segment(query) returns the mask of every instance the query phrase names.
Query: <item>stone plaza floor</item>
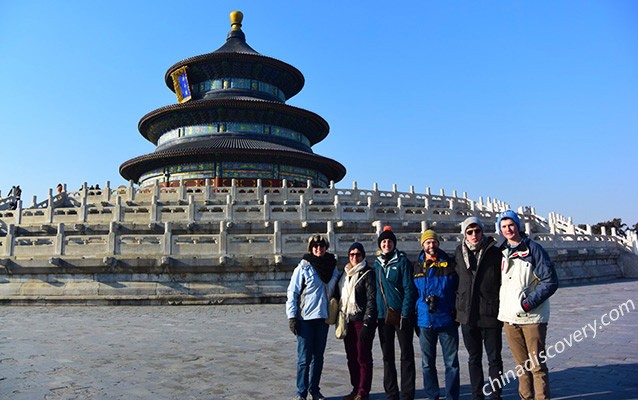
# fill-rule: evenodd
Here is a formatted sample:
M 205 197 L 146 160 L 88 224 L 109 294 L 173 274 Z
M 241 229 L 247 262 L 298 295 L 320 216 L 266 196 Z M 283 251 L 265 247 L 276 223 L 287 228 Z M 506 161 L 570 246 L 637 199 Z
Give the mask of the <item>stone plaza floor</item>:
M 283 305 L 251 305 L 247 306 L 110 306 L 0 306 L 0 400 L 114 399 L 291 399 L 295 392 L 296 339 L 289 331 Z M 618 281 L 561 287 L 551 300 L 552 314 L 547 338 L 552 399 L 638 399 L 638 296 L 638 280 L 620 280 Z M 343 343 L 335 339 L 331 327 L 325 358 L 321 392 L 329 398 L 339 399 L 350 390 Z M 383 399 L 381 354 L 376 337 L 374 350 L 375 368 L 371 400 Z M 459 353 L 461 366 L 461 399 L 470 399 L 467 354 L 461 340 Z M 417 356 L 417 398 L 423 398 L 418 341 L 415 336 L 415 352 Z M 504 399 L 517 399 L 517 381 L 505 385 Z M 515 368 L 505 340 L 503 355 L 506 372 Z M 443 366 L 439 362 L 439 376 L 443 377 Z

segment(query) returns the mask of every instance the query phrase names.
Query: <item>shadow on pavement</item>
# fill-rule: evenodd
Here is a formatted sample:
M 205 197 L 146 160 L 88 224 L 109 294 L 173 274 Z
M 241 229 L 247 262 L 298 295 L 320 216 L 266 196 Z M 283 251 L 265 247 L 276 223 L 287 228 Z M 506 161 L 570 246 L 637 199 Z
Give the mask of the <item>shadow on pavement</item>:
M 624 400 L 638 399 L 638 363 L 632 364 L 616 364 L 600 366 L 577 367 L 556 371 L 550 371 L 551 398 L 556 400 L 565 399 Z M 518 382 L 513 380 L 503 389 L 503 399 L 519 399 L 517 391 Z M 461 385 L 461 399 L 471 399 L 470 385 Z M 386 400 L 385 394 L 376 392 L 370 394 L 370 400 Z M 420 399 L 426 398 L 422 390 L 417 390 L 415 398 Z M 331 400 L 340 400 L 342 397 L 332 397 Z M 442 392 L 441 400 L 445 399 Z

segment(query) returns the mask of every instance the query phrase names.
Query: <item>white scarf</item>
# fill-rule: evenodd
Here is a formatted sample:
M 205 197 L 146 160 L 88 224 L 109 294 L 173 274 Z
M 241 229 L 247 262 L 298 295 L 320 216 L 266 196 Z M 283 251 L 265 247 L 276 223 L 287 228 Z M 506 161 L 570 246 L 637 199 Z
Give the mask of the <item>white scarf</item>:
M 356 297 L 353 292 L 355 289 L 354 285 L 357 281 L 356 277 L 361 270 L 367 265 L 365 260 L 353 266 L 349 262 L 346 266 L 339 282 L 339 286 L 341 294 L 340 309 L 347 316 L 353 315 L 362 310 L 356 303 Z

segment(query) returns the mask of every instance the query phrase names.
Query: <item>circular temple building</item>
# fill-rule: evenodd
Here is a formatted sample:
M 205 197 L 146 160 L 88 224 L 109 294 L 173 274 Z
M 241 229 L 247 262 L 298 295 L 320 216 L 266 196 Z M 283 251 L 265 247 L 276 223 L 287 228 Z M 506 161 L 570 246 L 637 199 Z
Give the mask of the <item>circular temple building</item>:
M 346 175 L 345 167 L 336 161 L 313 153 L 312 146 L 325 138 L 329 131 L 329 124 L 315 113 L 288 105 L 286 101 L 299 93 L 305 82 L 301 72 L 287 63 L 259 54 L 246 43 L 245 35 L 241 28 L 243 13 L 236 11 L 231 14 L 231 28 L 225 44 L 212 53 L 192 57 L 177 63 L 168 69 L 165 76 L 167 86 L 176 93 L 178 103 L 155 110 L 142 117 L 139 123 L 139 131 L 146 139 L 157 146 L 154 152 L 127 161 L 120 166 L 120 174 L 127 180 L 131 180 L 143 187 L 154 185 L 163 186 L 178 185 L 180 181 L 187 186 L 204 186 L 206 179 L 213 186 L 230 186 L 232 178 L 239 187 L 255 187 L 259 178 L 263 187 L 294 186 L 328 187 L 331 181 L 338 182 Z

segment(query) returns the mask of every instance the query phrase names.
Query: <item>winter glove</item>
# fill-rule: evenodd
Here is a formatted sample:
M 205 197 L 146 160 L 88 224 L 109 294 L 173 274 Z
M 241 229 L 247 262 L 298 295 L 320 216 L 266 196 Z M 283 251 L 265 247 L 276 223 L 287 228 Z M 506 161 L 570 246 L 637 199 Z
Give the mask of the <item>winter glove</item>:
M 359 335 L 359 340 L 362 341 L 367 341 L 373 336 L 374 332 L 374 328 L 370 327 L 365 322 L 361 329 Z
M 530 312 L 532 310 L 532 306 L 531 308 L 526 301 L 526 299 L 523 299 L 521 302 L 521 306 L 524 311 L 526 312 Z
M 297 335 L 297 319 L 295 318 L 290 318 L 289 321 L 289 328 L 291 332 L 295 335 Z
M 414 329 L 416 336 L 419 337 L 420 335 L 420 328 L 419 326 L 415 324 Z
M 402 316 L 400 322 L 399 329 L 402 330 L 406 329 L 410 327 L 410 322 L 408 318 Z

